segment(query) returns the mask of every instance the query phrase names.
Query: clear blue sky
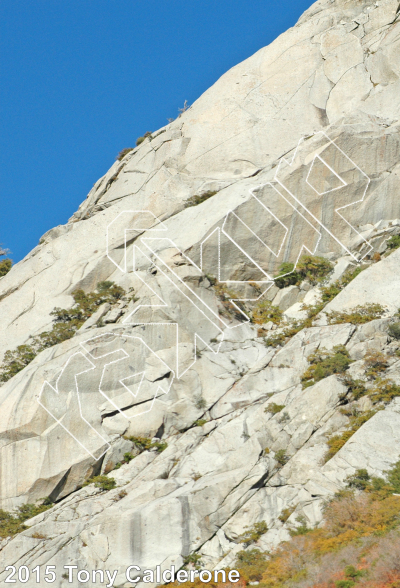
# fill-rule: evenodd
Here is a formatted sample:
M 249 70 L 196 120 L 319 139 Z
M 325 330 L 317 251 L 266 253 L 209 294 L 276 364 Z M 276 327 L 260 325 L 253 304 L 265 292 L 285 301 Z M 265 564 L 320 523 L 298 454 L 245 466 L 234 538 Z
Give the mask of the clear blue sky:
M 12 251 L 11 257 L 16 262 L 23 258 L 38 242 L 41 235 L 54 226 L 65 223 L 84 199 L 95 181 L 108 170 L 121 148 L 133 146 L 137 137 L 165 125 L 168 117 L 175 117 L 186 99 L 191 104 L 227 70 L 271 42 L 282 32 L 294 24 L 305 9 L 311 4 L 311 0 L 161 0 L 1 0 L 0 5 L 0 129 L 0 243 Z

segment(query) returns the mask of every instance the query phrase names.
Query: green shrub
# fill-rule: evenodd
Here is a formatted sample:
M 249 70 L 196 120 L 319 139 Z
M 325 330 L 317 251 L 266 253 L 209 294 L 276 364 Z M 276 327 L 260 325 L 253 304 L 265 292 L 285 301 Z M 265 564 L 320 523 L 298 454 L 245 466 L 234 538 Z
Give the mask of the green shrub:
M 375 379 L 379 374 L 387 369 L 388 365 L 388 357 L 380 351 L 374 350 L 370 350 L 365 354 L 364 361 L 364 365 L 366 369 L 366 376 Z
M 290 417 L 288 413 L 285 410 L 279 420 L 280 424 L 281 423 L 289 422 L 290 421 Z
M 210 274 L 205 274 L 205 276 L 208 280 L 209 281 L 211 286 L 215 286 L 216 285 L 218 281 L 216 277 Z
M 17 508 L 14 513 L 11 513 L 0 509 L 0 537 L 4 538 L 12 536 L 25 530 L 28 528 L 24 523 L 28 520 L 49 509 L 53 505 L 49 499 L 47 499 L 39 506 L 32 504 L 25 504 Z
M 333 269 L 333 264 L 328 260 L 322 257 L 310 255 L 303 255 L 299 261 L 296 270 L 302 279 L 306 279 L 315 284 L 322 281 Z
M 147 132 L 141 137 L 139 137 L 136 141 L 136 146 L 138 146 L 145 141 L 146 138 L 149 138 L 150 142 L 151 141 L 153 137 L 151 132 Z
M 325 258 L 311 255 L 303 255 L 300 259 L 295 270 L 293 263 L 285 262 L 280 265 L 278 269 L 278 273 L 274 280 L 276 285 L 281 289 L 290 285 L 295 285 L 304 280 L 308 280 L 313 284 L 320 282 L 332 271 L 333 267 L 332 263 Z
M 350 578 L 355 579 L 362 577 L 366 573 L 362 570 L 358 570 L 352 565 L 347 565 L 345 568 L 344 573 L 346 577 L 346 578 Z
M 340 292 L 345 287 L 362 272 L 366 268 L 358 266 L 353 270 L 348 271 L 338 280 L 333 285 L 321 287 L 322 300 L 313 306 L 303 305 L 302 310 L 307 310 L 307 319 L 300 321 L 293 321 L 291 325 L 286 328 L 280 333 L 272 335 L 264 339 L 266 346 L 276 347 L 284 344 L 292 337 L 303 329 L 314 326 L 312 319 L 316 317 L 327 304 L 337 296 Z M 285 269 L 290 269 L 291 264 L 283 265 Z M 300 282 L 302 278 L 301 275 L 299 280 Z
M 308 317 L 313 318 L 332 300 L 354 279 L 366 268 L 359 266 L 353 270 L 349 270 L 338 280 L 332 284 L 328 286 L 321 286 L 321 302 L 313 306 L 307 306 L 303 305 L 303 309 L 308 310 Z
M 200 569 L 200 568 L 202 564 L 201 559 L 201 555 L 196 553 L 193 553 L 183 557 L 183 566 L 186 567 L 191 564 L 195 569 Z
M 258 582 L 262 579 L 263 572 L 268 558 L 268 554 L 259 550 L 259 549 L 254 548 L 239 551 L 236 556 L 235 569 L 240 570 L 241 576 L 245 576 L 249 581 Z
M 361 491 L 378 492 L 380 493 L 381 497 L 391 494 L 400 494 L 400 459 L 388 470 L 385 473 L 385 478 L 371 476 L 366 469 L 359 469 L 352 475 L 347 477 L 346 482 L 346 488 L 354 488 Z
M 348 430 L 339 435 L 335 435 L 329 439 L 327 444 L 329 448 L 324 457 L 325 463 L 331 459 L 346 443 L 354 433 L 354 431 Z
M 391 485 L 393 489 L 393 493 L 400 494 L 400 461 L 399 459 L 386 473 L 387 480 L 390 485 Z
M 298 272 L 294 270 L 294 264 L 287 262 L 285 262 L 280 265 L 278 269 L 278 273 L 274 280 L 276 285 L 280 288 L 283 288 L 291 285 L 295 285 L 299 283 L 302 279 Z
M 0 369 L 0 381 L 5 382 L 10 379 L 30 363 L 37 355 L 36 349 L 31 345 L 20 345 L 14 351 L 8 350 L 5 353 L 2 365 Z
M 312 529 L 308 527 L 305 517 L 303 515 L 299 515 L 296 517 L 296 521 L 300 524 L 299 525 L 289 530 L 289 534 L 293 537 L 301 535 L 304 535 L 311 531 Z
M 123 458 L 124 456 L 124 463 L 128 463 L 136 457 L 129 452 L 125 452 Z
M 158 441 L 160 442 L 154 442 L 151 447 L 157 449 L 155 450 L 159 453 L 163 452 L 168 446 L 167 442 L 163 441 Z
M 388 378 L 383 378 L 375 376 L 375 379 L 373 387 L 367 388 L 362 380 L 354 380 L 349 376 L 347 375 L 340 379 L 346 385 L 353 400 L 357 400 L 363 396 L 368 395 L 373 404 L 387 404 L 395 398 L 400 396 L 400 386 L 398 385 L 392 380 Z
M 287 340 L 285 333 L 278 333 L 278 334 L 268 337 L 264 338 L 265 345 L 268 347 L 273 347 L 275 348 L 279 346 L 283 346 Z
M 396 249 L 400 247 L 400 235 L 395 235 L 386 241 L 386 243 L 388 248 L 392 250 Z
M 86 481 L 82 486 L 86 486 L 90 484 L 94 484 L 96 488 L 100 488 L 105 491 L 108 491 L 116 487 L 116 483 L 115 479 L 109 477 L 104 475 L 99 475 L 91 478 Z
M 388 332 L 391 337 L 395 339 L 400 340 L 400 322 L 399 322 L 389 325 Z
M 169 445 L 165 442 L 161 441 L 157 442 L 152 442 L 151 438 L 144 437 L 128 436 L 124 436 L 124 438 L 132 442 L 139 451 L 140 454 L 144 451 L 149 450 L 154 448 L 160 453 L 165 450 Z
M 116 158 L 116 160 L 121 161 L 127 154 L 131 152 L 134 148 L 125 148 L 119 152 Z
M 237 538 L 242 543 L 247 547 L 252 544 L 257 542 L 263 534 L 264 534 L 268 531 L 268 527 L 265 521 L 255 523 L 251 528 L 246 527 L 246 531 Z
M 355 489 L 359 491 L 378 492 L 380 493 L 382 497 L 395 492 L 394 487 L 386 480 L 380 477 L 371 476 L 365 468 L 356 470 L 354 474 L 346 478 L 346 488 Z M 347 491 L 345 490 L 338 493 L 339 496 Z
M 264 300 L 256 305 L 252 312 L 251 319 L 253 323 L 258 324 L 263 324 L 271 321 L 275 324 L 279 324 L 282 318 L 282 312 L 279 307 L 275 306 L 268 300 Z
M 288 340 L 303 329 L 312 326 L 312 322 L 309 318 L 304 321 L 292 321 L 294 322 L 280 333 L 274 334 L 269 337 L 264 338 L 266 346 L 276 347 L 280 345 L 284 345 Z
M 311 308 L 316 308 L 316 311 L 312 312 L 314 317 L 321 310 L 332 300 L 353 280 L 368 266 L 363 267 L 359 266 L 352 270 L 346 271 L 344 275 L 338 280 L 332 284 L 328 286 L 322 286 L 321 288 L 322 302 Z
M 372 389 L 368 390 L 368 394 L 373 404 L 384 403 L 382 404 L 387 404 L 395 398 L 400 396 L 400 387 L 391 380 L 387 378 L 383 379 L 381 378 L 377 378 L 374 386 Z
M 348 476 L 346 480 L 347 486 L 350 488 L 355 488 L 358 490 L 364 490 L 370 486 L 371 481 L 371 477 L 366 469 L 362 468 L 357 470 L 352 476 Z
M 144 437 L 129 436 L 129 437 L 125 436 L 124 438 L 132 442 L 140 452 L 145 451 L 151 448 L 152 442 L 150 438 Z
M 323 307 L 332 300 L 341 292 L 342 288 L 335 282 L 335 283 L 328 286 L 322 287 L 321 290 L 322 299 Z
M 283 449 L 279 449 L 275 454 L 275 460 L 282 466 L 286 464 L 288 462 L 289 458 L 286 454 L 285 450 Z
M 283 523 L 285 523 L 289 518 L 294 511 L 296 507 L 294 506 L 292 507 L 290 507 L 283 509 L 281 513 L 278 517 L 279 520 Z
M 222 304 L 222 308 L 219 309 L 219 314 L 230 320 L 233 318 L 242 322 L 247 316 L 244 304 L 237 300 L 240 297 L 238 293 L 230 289 L 224 284 L 213 278 L 213 276 L 206 275 L 206 276 L 213 288 L 217 297 Z M 236 300 L 233 304 L 232 300 Z
M 338 588 L 352 588 L 355 586 L 355 582 L 353 580 L 347 579 L 349 580 L 339 580 L 335 581 L 335 587 Z
M 339 435 L 336 435 L 330 438 L 327 443 L 329 448 L 325 456 L 325 463 L 328 461 L 342 448 L 355 432 L 377 412 L 376 410 L 372 410 L 362 414 L 350 417 L 350 428 Z
M 363 381 L 359 379 L 354 379 L 348 374 L 344 374 L 340 379 L 347 388 L 348 392 L 351 396 L 353 400 L 357 400 L 366 394 L 367 390 Z
M 18 516 L 15 516 L 10 513 L 0 509 L 0 537 L 4 538 L 12 536 L 25 530 L 28 528 L 23 522 L 19 520 Z
M 203 397 L 199 397 L 201 398 L 197 399 L 195 405 L 197 409 L 202 410 L 206 408 L 207 407 L 207 403 L 205 399 Z
M 7 258 L 1 261 L 0 262 L 0 277 L 2 277 L 6 275 L 11 269 L 13 263 L 12 260 Z
M 217 191 L 208 191 L 200 195 L 195 195 L 186 200 L 185 200 L 184 204 L 185 208 L 199 205 L 200 204 L 217 194 Z
M 71 293 L 75 303 L 71 309 L 56 308 L 50 313 L 53 317 L 54 327 L 50 330 L 31 338 L 28 344 L 20 345 L 14 350 L 7 350 L 0 368 L 0 382 L 6 382 L 23 369 L 43 350 L 58 344 L 73 337 L 77 331 L 88 318 L 96 311 L 100 304 L 107 302 L 114 304 L 126 294 L 124 289 L 110 281 L 104 281 L 97 284 L 96 291 L 86 294 L 81 288 Z
M 359 305 L 346 312 L 333 311 L 327 314 L 329 324 L 337 324 L 348 323 L 357 325 L 362 324 L 381 318 L 386 309 L 382 305 L 374 303 L 367 303 L 369 304 Z
M 344 275 L 340 278 L 339 282 L 342 288 L 346 287 L 349 283 L 353 280 L 363 271 L 369 266 L 366 265 L 364 266 L 358 266 L 353 270 L 347 270 Z
M 193 422 L 193 426 L 202 426 L 208 422 L 204 419 L 199 419 Z
M 308 360 L 311 364 L 301 378 L 304 389 L 305 388 L 313 385 L 317 382 L 333 374 L 341 374 L 345 372 L 352 362 L 348 350 L 342 345 L 333 346 L 333 351 L 328 351 L 325 349 L 319 349 L 309 356 Z
M 285 408 L 285 405 L 280 405 L 276 403 L 270 403 L 264 410 L 264 412 L 274 414 L 276 414 L 282 411 L 283 408 Z

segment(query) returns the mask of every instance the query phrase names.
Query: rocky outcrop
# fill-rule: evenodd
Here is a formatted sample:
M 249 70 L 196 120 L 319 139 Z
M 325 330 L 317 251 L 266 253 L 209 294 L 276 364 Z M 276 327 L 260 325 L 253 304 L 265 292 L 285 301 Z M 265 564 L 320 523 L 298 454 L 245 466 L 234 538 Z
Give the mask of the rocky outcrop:
M 267 550 L 286 538 L 299 513 L 312 525 L 320 524 L 322 502 L 344 485 L 346 477 L 362 466 L 379 475 L 399 458 L 400 404 L 396 397 L 365 422 L 326 464 L 327 440 L 349 428 L 349 415 L 343 414 L 344 402 L 365 413 L 369 399 L 351 400 L 346 384 L 334 374 L 303 390 L 301 379 L 313 351 L 345 345 L 353 361 L 349 370 L 355 378 L 365 376 L 364 358 L 368 350 L 375 349 L 389 356 L 388 373 L 394 382 L 400 382 L 399 344 L 387 332 L 400 303 L 398 270 L 400 248 L 389 255 L 388 240 L 400 233 L 399 16 L 397 0 L 377 2 L 340 1 L 315 3 L 292 29 L 226 74 L 174 122 L 156 132 L 118 162 L 96 184 L 69 223 L 48 231 L 35 249 L 0 280 L 1 356 L 53 326 L 53 307 L 71 308 L 73 291 L 92 292 L 100 281 L 113 281 L 127 293 L 114 303 L 106 302 L 81 325 L 75 336 L 45 350 L 0 388 L 0 503 L 7 510 L 48 497 L 57 504 L 28 522 L 30 528 L 15 537 L 2 540 L 1 565 L 78 564 L 80 568 L 118 570 L 115 586 L 128 586 L 123 570 L 133 563 L 144 567 L 184 565 L 185 557 L 195 551 L 207 567 L 233 565 L 244 528 L 264 520 L 268 527 L 257 543 Z M 284 312 L 281 330 L 308 315 L 303 306 L 320 302 L 322 289 L 310 279 L 279 289 L 273 279 L 282 262 L 296 263 L 304 253 L 327 257 L 335 268 L 325 284 L 333 284 L 361 262 L 366 267 L 313 320 L 277 348 L 265 343 L 265 335 L 279 332 L 271 319 L 257 325 L 248 321 L 255 309 L 268 308 L 268 300 Z M 329 314 L 372 303 L 383 305 L 382 317 L 366 324 L 329 324 Z M 107 492 L 83 482 L 100 473 L 114 478 L 117 486 Z M 139 437 L 149 439 L 147 449 L 133 458 Z M 59 573 L 55 586 L 68 585 Z M 282 408 L 274 414 L 270 403 Z M 281 513 L 293 511 L 285 521 Z

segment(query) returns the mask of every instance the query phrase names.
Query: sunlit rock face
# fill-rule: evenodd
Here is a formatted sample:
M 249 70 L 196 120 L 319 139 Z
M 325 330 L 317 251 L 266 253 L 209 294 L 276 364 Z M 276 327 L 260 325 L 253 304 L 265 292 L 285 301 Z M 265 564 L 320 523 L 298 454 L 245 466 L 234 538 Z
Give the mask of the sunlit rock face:
M 124 289 L 124 295 L 99 305 L 72 337 L 44 350 L 0 388 L 0 506 L 7 510 L 48 497 L 57 505 L 28 522 L 30 528 L 1 544 L 1 570 L 11 562 L 30 565 L 37 560 L 60 567 L 77 561 L 80 568 L 118 570 L 115 586 L 128 586 L 124 569 L 133 563 L 146 568 L 181 566 L 186 556 L 196 551 L 210 568 L 233 565 L 244 528 L 265 520 L 269 530 L 258 539 L 260 549 L 269 549 L 289 537 L 288 530 L 300 513 L 312 526 L 321 522 L 323 501 L 344 485 L 346 477 L 361 467 L 379 476 L 398 459 L 400 444 L 400 404 L 395 398 L 368 420 L 326 464 L 327 439 L 346 430 L 348 419 L 341 409 L 348 388 L 335 373 L 303 390 L 302 377 L 314 352 L 344 345 L 354 361 L 349 369 L 355 379 L 364 374 L 364 355 L 372 349 L 389 355 L 388 377 L 400 384 L 400 360 L 388 329 L 400 304 L 400 248 L 388 255 L 388 240 L 400 233 L 400 27 L 398 1 L 367 2 L 352 0 L 315 3 L 292 29 L 223 76 L 174 122 L 152 134 L 101 177 L 69 222 L 44 234 L 40 244 L 0 281 L 0 357 L 54 327 L 54 307 L 72 309 L 74 291 L 94 292 L 98 283 L 110 280 Z M 314 306 L 321 301 L 321 284 L 308 278 L 280 287 L 273 281 L 283 262 L 296 266 L 304 254 L 325 257 L 334 270 L 324 283 L 334 283 L 360 264 L 367 267 L 302 328 L 276 346 L 265 344 L 265 337 L 277 336 L 288 326 L 307 317 L 304 305 Z M 329 316 L 366 304 L 383 305 L 381 316 L 365 324 L 333 323 Z M 116 480 L 116 488 L 106 491 L 83 482 L 101 473 Z M 261 312 L 269 302 L 281 310 L 280 326 Z M 367 397 L 357 403 L 358 410 L 370 410 Z M 288 507 L 293 513 L 285 523 L 279 517 Z M 131 438 L 149 440 L 140 448 Z M 60 573 L 52 586 L 64 586 Z M 269 410 L 271 403 L 283 408 L 276 412 Z

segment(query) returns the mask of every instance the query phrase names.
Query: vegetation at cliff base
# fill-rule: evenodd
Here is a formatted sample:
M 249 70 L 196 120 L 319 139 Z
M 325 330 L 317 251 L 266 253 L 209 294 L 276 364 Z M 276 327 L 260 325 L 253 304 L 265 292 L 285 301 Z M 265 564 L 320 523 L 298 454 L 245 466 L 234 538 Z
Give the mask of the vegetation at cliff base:
M 353 588 L 397 588 L 400 584 L 400 496 L 394 495 L 400 493 L 400 460 L 386 473 L 385 478 L 372 477 L 365 468 L 358 470 L 348 478 L 346 488 L 325 504 L 323 526 L 310 530 L 301 514 L 296 520 L 301 524 L 291 529 L 292 539 L 269 552 L 254 549 L 238 552 L 234 568 L 240 571 L 241 577 L 248 583 L 259 582 L 259 588 Z
M 83 324 L 98 308 L 102 304 L 106 302 L 113 304 L 119 301 L 125 294 L 125 290 L 110 281 L 104 281 L 97 284 L 96 291 L 87 293 L 80 289 L 75 290 L 72 294 L 75 304 L 69 309 L 55 308 L 51 313 L 54 324 L 52 329 L 31 338 L 27 344 L 20 345 L 14 350 L 7 350 L 0 368 L 0 382 L 6 382 L 23 369 L 43 350 L 58 344 L 73 337 L 77 331 Z
M 257 541 L 260 537 L 255 526 L 248 530 L 239 539 L 250 538 L 250 542 L 246 540 L 247 548 L 239 551 L 231 568 L 240 571 L 240 580 L 236 585 L 242 587 L 256 583 L 261 588 L 398 588 L 400 584 L 400 495 L 400 460 L 381 477 L 372 476 L 366 469 L 359 469 L 346 479 L 346 487 L 323 505 L 323 523 L 315 528 L 311 527 L 303 514 L 299 513 L 294 524 L 288 520 L 296 507 L 284 508 L 279 518 L 289 531 L 292 538 L 267 552 L 255 547 L 251 535 L 255 531 L 253 538 Z M 194 582 L 170 583 L 168 588 L 199 588 L 204 585 L 197 577 Z M 191 563 L 197 567 L 201 558 L 200 554 L 193 553 L 185 564 Z M 227 584 L 210 582 L 211 588 L 226 588 Z M 265 524 L 261 531 L 268 528 L 263 520 L 259 525 Z

